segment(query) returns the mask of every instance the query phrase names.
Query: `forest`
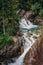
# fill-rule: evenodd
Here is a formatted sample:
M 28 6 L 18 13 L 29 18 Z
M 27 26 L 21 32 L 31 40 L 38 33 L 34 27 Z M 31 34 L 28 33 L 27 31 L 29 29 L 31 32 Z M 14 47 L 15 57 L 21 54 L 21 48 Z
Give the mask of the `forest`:
M 17 10 L 22 9 L 27 10 L 25 11 L 30 10 L 33 12 L 34 12 L 35 15 L 41 18 L 43 18 L 43 0 L 11 0 L 13 1 L 9 0 L 1 0 L 0 3 L 0 48 L 1 48 L 5 45 L 10 43 L 11 41 L 12 36 L 14 36 L 17 32 L 19 29 L 19 22 L 18 22 L 20 18 L 20 17 L 17 13 L 16 15 Z
M 34 24 L 38 24 L 39 26 L 40 23 L 40 28 L 39 29 L 43 30 L 43 0 L 0 0 L 0 51 L 2 49 L 6 46 L 7 47 L 8 45 L 8 47 L 12 45 L 12 44 L 16 44 L 13 42 L 13 38 L 15 35 L 16 37 L 19 31 L 20 31 L 19 28 L 19 20 L 24 16 L 20 16 L 19 13 L 16 12 L 20 10 L 22 11 L 23 10 L 27 12 L 27 11 L 32 12 L 33 15 L 32 14 L 32 21 L 33 19 L 32 23 Z M 38 23 L 37 22 L 35 19 L 38 19 Z M 33 18 L 33 16 L 34 15 L 35 18 Z M 19 43 L 18 45 L 20 46 Z M 41 32 L 43 32 L 42 30 Z M 30 18 L 31 20 L 31 17 Z M 34 21 L 35 21 L 35 22 L 34 23 Z M 21 43 L 21 45 L 22 45 L 22 44 Z M 19 48 L 20 48 L 20 47 L 19 46 Z M 4 49 L 4 50 L 5 50 L 6 49 Z M 20 51 L 20 50 L 19 49 L 19 51 Z M 21 54 L 21 53 L 20 52 L 20 54 Z M 5 53 L 5 55 L 6 55 L 6 54 Z M 0 54 L 0 56 L 1 56 L 1 55 Z M 8 59 L 8 58 L 7 57 L 7 59 Z

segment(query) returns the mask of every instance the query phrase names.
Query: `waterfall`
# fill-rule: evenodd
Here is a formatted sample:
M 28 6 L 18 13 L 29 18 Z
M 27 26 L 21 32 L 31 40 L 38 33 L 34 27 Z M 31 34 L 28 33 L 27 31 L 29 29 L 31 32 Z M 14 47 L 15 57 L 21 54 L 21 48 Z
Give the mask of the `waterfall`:
M 23 63 L 25 56 L 31 47 L 35 43 L 36 40 L 33 38 L 34 36 L 38 36 L 36 34 L 31 35 L 30 38 L 27 33 L 28 31 L 27 30 L 23 32 L 23 35 L 22 38 L 23 40 L 22 41 L 23 41 L 23 45 L 24 45 L 24 52 L 21 54 L 21 56 L 19 56 L 19 58 L 16 60 L 16 62 L 13 63 L 9 63 L 8 65 L 25 65 Z M 29 27 L 29 25 L 27 24 L 25 19 L 21 19 L 21 22 L 20 22 L 20 28 Z M 30 25 L 34 25 L 28 21 L 28 22 Z M 29 33 L 29 34 L 31 34 Z M 29 38 L 28 38 L 29 37 Z

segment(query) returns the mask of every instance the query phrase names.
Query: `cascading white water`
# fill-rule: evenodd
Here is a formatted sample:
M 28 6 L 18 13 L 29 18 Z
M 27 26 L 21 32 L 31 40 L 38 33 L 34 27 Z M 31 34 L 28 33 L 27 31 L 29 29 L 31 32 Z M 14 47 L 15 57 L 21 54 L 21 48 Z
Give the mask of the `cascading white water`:
M 23 45 L 24 45 L 24 51 L 21 56 L 16 60 L 16 62 L 13 63 L 11 63 L 7 65 L 23 65 L 23 60 L 24 60 L 25 56 L 31 47 L 35 43 L 36 40 L 32 37 L 36 35 L 32 35 L 30 37 L 28 36 L 27 31 L 23 32 L 23 35 L 22 38 L 24 39 L 22 41 L 23 41 Z M 23 28 L 23 27 L 28 27 L 28 24 L 26 23 L 26 20 L 24 19 L 21 20 L 21 22 L 20 22 L 20 28 L 22 27 Z M 29 21 L 30 25 L 32 25 Z M 27 36 L 28 36 L 28 37 Z M 29 37 L 29 38 L 28 37 Z

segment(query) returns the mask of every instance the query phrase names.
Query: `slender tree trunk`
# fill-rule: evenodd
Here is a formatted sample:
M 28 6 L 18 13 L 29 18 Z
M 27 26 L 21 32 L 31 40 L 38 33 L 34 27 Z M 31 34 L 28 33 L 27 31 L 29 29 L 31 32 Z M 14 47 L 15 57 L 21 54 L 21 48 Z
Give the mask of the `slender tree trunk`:
M 3 18 L 2 23 L 3 21 L 3 33 L 5 36 L 5 28 L 4 17 L 4 7 L 2 7 L 3 14 Z M 4 5 L 4 4 L 5 3 L 1 4 Z
M 3 33 L 5 36 L 5 30 L 4 19 L 3 22 Z

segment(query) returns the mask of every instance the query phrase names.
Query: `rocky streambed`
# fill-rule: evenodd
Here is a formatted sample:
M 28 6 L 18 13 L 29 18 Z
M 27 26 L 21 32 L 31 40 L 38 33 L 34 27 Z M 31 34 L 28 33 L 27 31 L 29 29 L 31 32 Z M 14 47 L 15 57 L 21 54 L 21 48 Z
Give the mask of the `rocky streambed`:
M 13 37 L 12 41 L 12 45 L 8 46 L 6 46 L 2 49 L 0 49 L 0 65 L 8 65 L 8 63 L 12 63 L 15 62 L 16 59 L 22 54 L 24 50 L 23 49 L 24 47 L 22 43 L 22 36 L 18 35 L 17 35 Z M 38 39 L 37 37 L 37 40 L 33 46 L 31 48 L 26 55 L 24 59 L 24 65 L 40 65 L 38 64 L 42 65 L 43 63 L 43 30 L 42 32 L 43 29 L 42 28 L 37 31 L 34 31 L 34 33 L 41 33 L 41 35 Z M 33 31 L 32 30 L 32 32 L 33 32 Z

